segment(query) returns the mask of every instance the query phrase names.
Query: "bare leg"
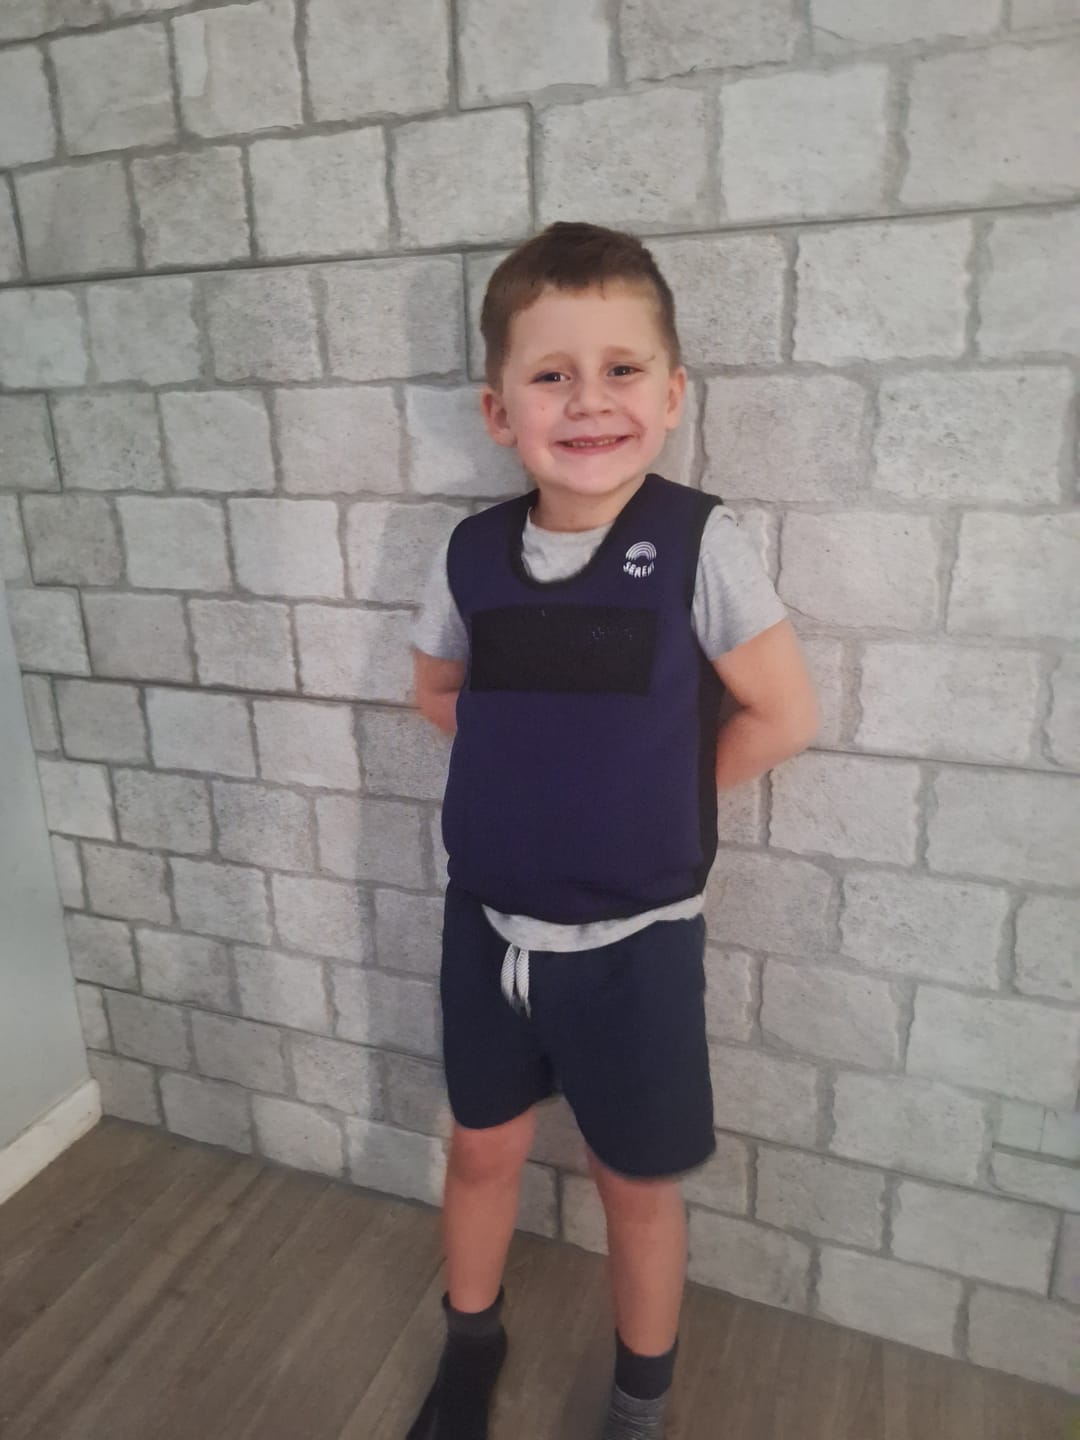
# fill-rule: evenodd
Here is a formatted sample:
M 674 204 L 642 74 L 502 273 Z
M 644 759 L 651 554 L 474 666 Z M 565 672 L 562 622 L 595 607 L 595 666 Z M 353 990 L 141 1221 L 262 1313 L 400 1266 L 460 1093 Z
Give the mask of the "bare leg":
M 610 1171 L 590 1153 L 589 1163 L 605 1209 L 616 1325 L 625 1346 L 643 1357 L 665 1355 L 676 1342 L 687 1261 L 687 1235 L 685 1210 L 678 1180 L 636 1180 Z
M 450 1303 L 456 1310 L 473 1313 L 488 1309 L 497 1297 L 518 1212 L 523 1167 L 532 1144 L 536 1122 L 532 1109 L 501 1126 L 476 1130 L 454 1125 L 444 1194 L 443 1225 Z

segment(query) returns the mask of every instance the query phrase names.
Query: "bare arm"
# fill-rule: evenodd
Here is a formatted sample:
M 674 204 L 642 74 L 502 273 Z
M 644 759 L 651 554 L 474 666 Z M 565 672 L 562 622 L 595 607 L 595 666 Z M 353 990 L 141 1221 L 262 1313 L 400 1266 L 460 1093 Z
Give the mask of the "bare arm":
M 820 714 L 815 693 L 791 622 L 784 619 L 712 662 L 739 708 L 719 729 L 716 761 L 716 783 L 721 790 L 756 777 L 809 746 L 820 727 Z
M 449 736 L 456 732 L 456 705 L 458 695 L 464 680 L 466 666 L 463 661 L 438 659 L 414 648 L 414 687 L 416 706 L 426 718 Z

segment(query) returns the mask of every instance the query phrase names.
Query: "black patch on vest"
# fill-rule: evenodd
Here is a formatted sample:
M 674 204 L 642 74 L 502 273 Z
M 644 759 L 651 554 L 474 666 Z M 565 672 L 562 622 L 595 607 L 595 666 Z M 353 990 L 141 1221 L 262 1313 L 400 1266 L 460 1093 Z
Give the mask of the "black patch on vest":
M 657 637 L 657 614 L 655 610 L 608 606 L 558 605 L 498 607 L 473 614 L 469 687 L 473 691 L 534 691 L 591 694 L 602 693 L 647 694 L 650 687 Z

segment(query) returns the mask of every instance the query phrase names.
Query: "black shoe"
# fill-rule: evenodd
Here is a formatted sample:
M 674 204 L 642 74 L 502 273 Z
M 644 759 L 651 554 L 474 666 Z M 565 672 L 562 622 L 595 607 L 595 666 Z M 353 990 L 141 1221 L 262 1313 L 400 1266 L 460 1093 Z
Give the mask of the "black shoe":
M 488 1440 L 488 1416 L 493 1390 L 507 1353 L 508 1341 L 505 1329 L 501 1326 L 495 1335 L 480 1338 L 448 1336 L 435 1381 L 416 1419 L 407 1434 L 406 1440 Z

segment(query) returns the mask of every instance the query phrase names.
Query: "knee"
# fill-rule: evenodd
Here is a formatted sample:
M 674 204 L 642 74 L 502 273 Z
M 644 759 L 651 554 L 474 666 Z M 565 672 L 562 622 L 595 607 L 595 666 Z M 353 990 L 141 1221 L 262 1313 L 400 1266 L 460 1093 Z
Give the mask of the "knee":
M 535 1131 L 535 1116 L 532 1110 L 506 1124 L 481 1130 L 471 1130 L 455 1125 L 452 1137 L 448 1164 L 451 1176 L 466 1183 L 481 1183 L 512 1179 L 518 1175 L 530 1151 Z
M 589 1151 L 589 1165 L 607 1217 L 628 1224 L 649 1224 L 682 1208 L 681 1184 L 675 1179 L 644 1179 L 622 1175 L 607 1168 Z

